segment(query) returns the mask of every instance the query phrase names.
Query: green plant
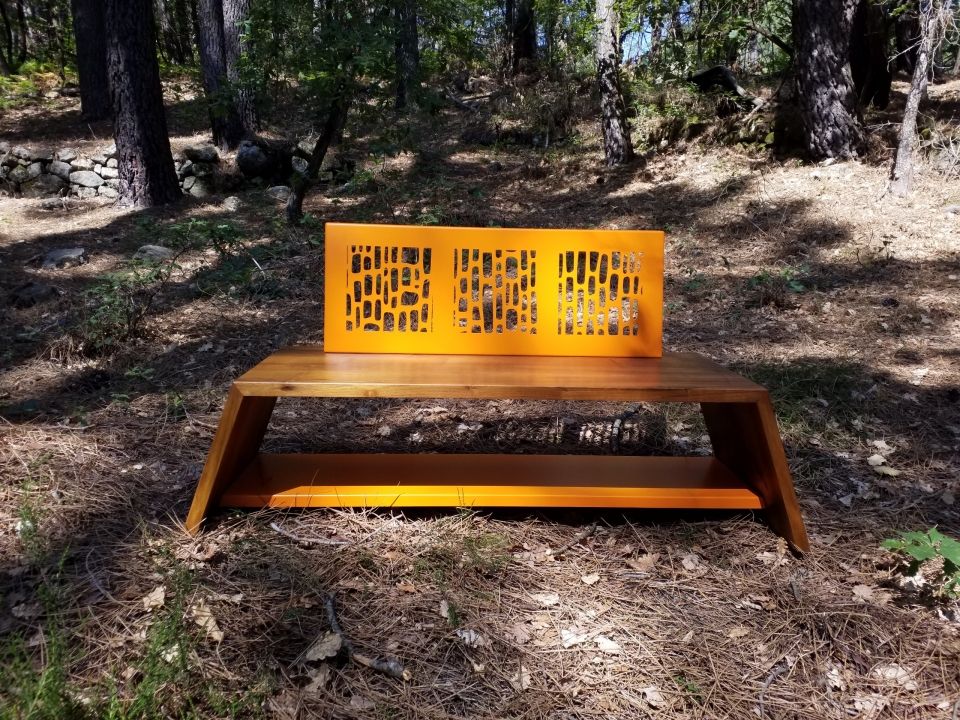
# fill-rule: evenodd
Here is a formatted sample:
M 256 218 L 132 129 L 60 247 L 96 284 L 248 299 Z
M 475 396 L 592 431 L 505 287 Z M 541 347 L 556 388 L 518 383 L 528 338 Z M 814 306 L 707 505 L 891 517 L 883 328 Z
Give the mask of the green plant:
M 900 538 L 894 538 L 883 540 L 882 547 L 910 558 L 909 567 L 910 574 L 915 574 L 923 568 L 934 576 L 938 585 L 933 594 L 953 598 L 960 597 L 960 541 L 945 535 L 935 527 L 925 532 L 920 531 L 903 533 Z

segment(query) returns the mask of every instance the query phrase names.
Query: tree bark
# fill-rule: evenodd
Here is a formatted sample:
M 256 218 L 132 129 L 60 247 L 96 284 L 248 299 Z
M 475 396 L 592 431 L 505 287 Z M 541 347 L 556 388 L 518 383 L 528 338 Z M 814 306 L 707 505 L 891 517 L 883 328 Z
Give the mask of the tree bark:
M 114 134 L 117 150 L 119 177 L 119 202 L 124 205 L 147 206 L 166 204 L 182 197 L 175 172 L 168 136 L 156 50 L 153 15 L 150 0 L 106 0 L 106 28 L 108 76 L 114 119 Z
M 202 76 L 208 102 L 214 143 L 223 150 L 234 150 L 246 135 L 252 133 L 256 123 L 255 110 L 252 100 L 239 86 L 239 74 L 238 63 L 241 53 L 239 24 L 244 21 L 249 12 L 249 0 L 198 0 L 197 15 L 199 27 L 198 40 Z
M 230 87 L 234 110 L 239 120 L 241 136 L 230 147 L 234 149 L 244 137 L 253 134 L 257 126 L 256 108 L 252 93 L 241 83 L 240 60 L 245 48 L 241 38 L 243 27 L 250 13 L 250 0 L 222 0 L 223 4 L 224 49 L 226 72 Z
M 533 0 L 515 0 L 511 31 L 512 39 L 512 73 L 516 73 L 528 64 L 536 58 L 536 25 L 534 13 Z
M 888 26 L 884 13 L 884 9 L 872 0 L 857 0 L 852 22 L 850 50 L 850 59 L 851 73 L 860 106 L 866 107 L 871 104 L 881 109 L 887 107 L 892 81 L 892 74 L 889 69 L 887 52 L 888 38 Z
M 417 25 L 417 0 L 397 0 L 394 8 L 395 34 L 396 87 L 395 108 L 402 111 L 413 98 L 419 87 L 419 45 Z
M 105 17 L 103 0 L 72 0 L 73 26 L 76 48 L 76 55 L 81 101 L 81 113 L 84 120 L 91 121 L 102 120 L 111 114 L 111 106 L 107 75 L 106 47 L 103 41 L 105 33 Z
M 795 0 L 793 10 L 794 56 L 800 113 L 804 127 L 807 149 L 813 158 L 849 158 L 857 156 L 862 151 L 864 140 L 863 129 L 857 113 L 856 95 L 849 65 L 849 50 L 853 0 Z
M 607 165 L 612 166 L 626 163 L 633 159 L 633 151 L 629 127 L 627 122 L 619 75 L 620 55 L 618 24 L 618 19 L 613 0 L 596 0 L 596 9 L 598 28 L 596 44 L 597 64 L 597 74 L 600 98 L 601 124 L 605 157 Z
M 306 192 L 318 175 L 327 151 L 345 123 L 349 109 L 351 98 L 346 91 L 341 91 L 334 100 L 319 137 L 311 154 L 306 176 L 294 175 L 291 191 L 285 210 L 286 219 L 289 224 L 293 225 L 299 222 L 303 217 L 302 206 Z
M 938 4 L 933 0 L 921 0 L 921 8 L 919 20 L 921 34 L 916 52 L 914 72 L 900 130 L 896 156 L 891 171 L 890 192 L 895 196 L 904 197 L 909 193 L 912 187 L 914 171 L 913 151 L 917 135 L 917 119 L 920 102 L 926 91 L 931 53 L 939 24 Z

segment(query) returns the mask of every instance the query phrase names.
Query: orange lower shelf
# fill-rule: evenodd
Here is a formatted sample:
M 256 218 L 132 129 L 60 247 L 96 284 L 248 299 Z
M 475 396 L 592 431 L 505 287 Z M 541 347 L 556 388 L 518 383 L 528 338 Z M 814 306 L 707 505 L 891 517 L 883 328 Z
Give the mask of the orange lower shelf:
M 223 495 L 220 505 L 231 507 L 564 507 L 637 508 L 761 509 L 761 499 L 725 466 L 713 457 L 649 457 L 542 455 L 449 454 L 260 454 Z

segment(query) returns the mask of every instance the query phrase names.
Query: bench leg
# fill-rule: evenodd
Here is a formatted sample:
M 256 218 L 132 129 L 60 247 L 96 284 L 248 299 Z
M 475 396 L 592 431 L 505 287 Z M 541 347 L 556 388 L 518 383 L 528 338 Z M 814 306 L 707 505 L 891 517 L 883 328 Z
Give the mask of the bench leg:
M 742 403 L 700 403 L 716 457 L 760 495 L 768 521 L 773 530 L 782 536 L 797 550 L 803 552 L 809 550 L 809 543 L 800 512 L 772 405 L 768 396 L 761 401 Z
M 186 530 L 192 534 L 197 533 L 210 508 L 216 506 L 223 491 L 257 455 L 276 401 L 276 397 L 245 396 L 235 386 L 231 386 L 215 436 L 212 444 L 186 520 Z

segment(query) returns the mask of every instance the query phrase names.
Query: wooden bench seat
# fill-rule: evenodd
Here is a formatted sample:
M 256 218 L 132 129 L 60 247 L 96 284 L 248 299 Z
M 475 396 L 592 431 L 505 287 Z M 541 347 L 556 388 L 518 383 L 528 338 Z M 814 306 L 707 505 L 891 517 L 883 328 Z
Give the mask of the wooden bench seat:
M 764 388 L 695 353 L 659 353 L 659 315 L 647 324 L 624 310 L 615 327 L 610 321 L 610 297 L 604 314 L 597 314 L 597 303 L 575 302 L 564 333 L 563 308 L 547 313 L 544 286 L 561 295 L 571 284 L 540 269 L 523 290 L 540 289 L 539 313 L 532 313 L 530 302 L 516 302 L 515 326 L 490 330 L 505 318 L 496 293 L 519 298 L 521 259 L 517 258 L 510 276 L 492 253 L 488 263 L 476 254 L 474 277 L 490 277 L 488 288 L 474 283 L 474 312 L 461 300 L 444 309 L 436 281 L 439 274 L 437 230 L 456 238 L 462 229 L 404 228 L 397 246 L 423 248 L 431 242 L 433 259 L 424 263 L 424 254 L 395 255 L 396 263 L 418 268 L 433 280 L 432 305 L 410 311 L 429 320 L 467 310 L 466 321 L 432 333 L 419 328 L 387 336 L 382 323 L 389 309 L 400 312 L 403 283 L 396 274 L 391 304 L 388 267 L 383 270 L 380 295 L 371 281 L 354 295 L 351 272 L 361 277 L 377 263 L 357 258 L 359 237 L 385 232 L 383 226 L 327 226 L 325 337 L 343 349 L 364 348 L 364 352 L 333 352 L 314 346 L 291 347 L 275 353 L 234 381 L 186 523 L 195 532 L 212 506 L 257 507 L 447 507 L 546 507 L 763 509 L 771 526 L 800 551 L 808 544 L 768 393 Z M 714 457 L 658 457 L 482 454 L 265 454 L 258 451 L 277 397 L 538 399 L 649 402 L 691 402 L 700 404 L 713 446 Z M 602 349 L 608 356 L 556 356 L 532 354 L 556 342 L 568 348 Z M 659 289 L 634 282 L 629 288 L 659 310 Z M 479 354 L 449 354 L 461 332 Z M 491 230 L 470 229 L 470 243 L 489 241 Z M 598 260 L 588 257 L 581 267 L 596 273 L 607 284 Z M 372 290 L 383 307 L 351 302 Z M 569 332 L 572 324 L 585 328 L 591 313 L 597 318 L 593 333 Z M 416 349 L 418 341 L 444 353 L 395 352 Z M 647 282 L 662 272 L 656 263 L 645 269 Z M 581 272 L 578 282 L 596 294 L 596 289 Z M 628 288 L 617 276 L 606 287 Z M 566 254 L 560 250 L 558 269 L 563 274 Z M 489 353 L 504 348 L 526 354 Z M 522 320 L 529 331 L 513 333 Z M 614 259 L 611 264 L 625 269 L 627 262 Z M 628 307 L 616 296 L 614 309 Z M 406 279 L 413 285 L 417 274 L 408 272 Z M 364 330 L 365 317 L 377 321 Z M 552 338 L 542 330 L 558 327 Z M 597 244 L 595 230 L 585 238 Z M 599 336 L 602 327 L 617 330 Z M 386 352 L 373 352 L 377 341 Z M 550 252 L 539 245 L 540 258 Z M 565 244 L 573 231 L 562 232 Z M 640 351 L 653 357 L 629 356 Z M 454 265 L 463 257 L 455 250 Z

